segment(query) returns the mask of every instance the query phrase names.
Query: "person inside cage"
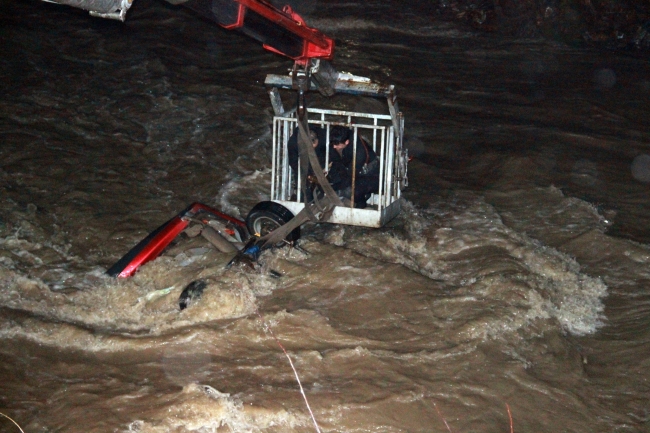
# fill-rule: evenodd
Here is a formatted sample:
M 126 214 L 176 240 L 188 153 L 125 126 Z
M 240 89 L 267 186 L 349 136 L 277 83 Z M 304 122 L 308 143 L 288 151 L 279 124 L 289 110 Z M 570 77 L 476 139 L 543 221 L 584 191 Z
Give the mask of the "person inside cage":
M 310 125 L 309 130 L 310 140 L 322 169 L 327 173 L 326 160 L 327 158 L 326 133 L 325 129 L 316 125 Z M 296 126 L 287 144 L 288 159 L 292 172 L 292 183 L 299 189 L 297 174 L 298 176 L 299 158 L 298 139 L 299 131 Z M 312 191 L 316 184 L 316 178 L 313 168 L 310 163 L 308 174 L 308 200 L 312 199 Z M 307 158 L 307 154 L 303 157 Z M 295 200 L 294 196 L 291 200 Z M 330 158 L 333 156 L 330 153 Z
M 354 189 L 354 208 L 365 208 L 372 193 L 378 193 L 379 185 L 379 159 L 370 145 L 358 134 L 355 145 L 350 145 L 354 140 L 354 130 L 337 124 L 330 129 L 330 145 L 333 150 L 330 154 L 338 155 L 329 170 L 328 176 L 333 187 L 341 198 L 350 199 Z M 356 160 L 354 155 L 356 146 Z M 352 183 L 354 177 L 354 186 Z

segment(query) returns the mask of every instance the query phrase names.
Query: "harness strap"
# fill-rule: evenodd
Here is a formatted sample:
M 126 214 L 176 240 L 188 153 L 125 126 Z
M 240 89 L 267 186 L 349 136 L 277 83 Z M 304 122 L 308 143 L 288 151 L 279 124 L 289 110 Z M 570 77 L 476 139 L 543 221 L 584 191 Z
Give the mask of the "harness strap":
M 321 166 L 311 142 L 308 131 L 308 124 L 307 115 L 298 118 L 299 135 L 298 137 L 299 153 L 300 158 L 305 161 L 300 164 L 306 163 L 307 167 L 301 165 L 302 174 L 301 185 L 302 190 L 305 195 L 305 204 L 303 210 L 298 213 L 292 220 L 262 237 L 258 239 L 258 243 L 262 242 L 262 248 L 275 245 L 283 240 L 295 228 L 308 221 L 326 221 L 330 216 L 336 206 L 343 206 L 341 199 L 337 196 L 324 174 Z M 325 195 L 319 200 L 316 194 L 311 202 L 306 201 L 306 186 L 307 168 L 310 163 Z

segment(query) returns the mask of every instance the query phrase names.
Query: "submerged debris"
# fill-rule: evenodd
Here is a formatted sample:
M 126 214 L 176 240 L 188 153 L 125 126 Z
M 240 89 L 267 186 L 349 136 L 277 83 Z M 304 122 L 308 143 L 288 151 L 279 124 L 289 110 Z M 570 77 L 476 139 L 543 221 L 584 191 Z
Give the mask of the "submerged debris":
M 201 298 L 201 296 L 206 286 L 206 282 L 202 280 L 193 281 L 184 289 L 179 298 L 179 304 L 180 310 L 183 310 L 189 306 L 193 302 Z

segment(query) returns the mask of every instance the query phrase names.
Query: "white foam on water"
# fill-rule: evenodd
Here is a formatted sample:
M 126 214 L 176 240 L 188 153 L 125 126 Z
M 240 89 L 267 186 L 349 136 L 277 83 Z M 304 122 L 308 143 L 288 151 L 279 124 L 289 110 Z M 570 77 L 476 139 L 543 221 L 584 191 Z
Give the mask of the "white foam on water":
M 269 200 L 271 173 L 270 169 L 258 170 L 251 173 L 232 179 L 221 188 L 219 194 L 215 199 L 220 210 L 228 214 L 244 219 L 251 208 L 259 202 Z
M 344 245 L 363 254 L 400 263 L 432 279 L 444 282 L 454 296 L 440 302 L 464 302 L 470 311 L 481 310 L 473 320 L 469 320 L 464 328 L 468 338 L 494 338 L 505 332 L 509 332 L 530 325 L 537 319 L 554 319 L 565 331 L 575 335 L 591 334 L 604 324 L 602 299 L 607 295 L 607 288 L 601 280 L 581 273 L 579 264 L 572 258 L 504 225 L 499 216 L 492 207 L 479 198 L 473 198 L 456 205 L 446 204 L 420 211 L 407 203 L 400 221 L 407 229 L 398 234 L 388 231 L 381 234 L 350 235 Z
M 154 433 L 172 433 L 189 432 L 212 433 L 222 432 L 226 427 L 228 431 L 239 432 L 259 432 L 269 428 L 280 429 L 292 429 L 306 424 L 310 420 L 283 410 L 272 410 L 246 405 L 239 399 L 219 391 L 211 386 L 193 383 L 184 386 L 182 391 L 171 397 L 173 402 L 157 410 L 148 411 L 146 420 L 136 420 L 129 423 L 125 432 Z
M 7 337 L 25 337 L 44 344 L 88 350 L 123 350 L 134 344 L 127 336 L 134 333 L 145 336 L 156 336 L 175 330 L 220 320 L 238 318 L 252 314 L 256 310 L 256 297 L 270 294 L 277 283 L 269 277 L 258 273 L 239 272 L 235 269 L 227 272 L 224 268 L 231 256 L 212 252 L 189 264 L 181 257 L 163 256 L 143 266 L 134 277 L 127 279 L 115 279 L 93 270 L 86 277 L 97 282 L 91 289 L 72 291 L 54 291 L 37 278 L 25 276 L 13 270 L 0 266 L 0 305 L 7 309 L 29 315 L 17 321 L 2 321 L 0 333 Z M 188 283 L 199 278 L 207 283 L 199 300 L 195 300 L 184 311 L 179 311 L 179 296 Z M 101 331 L 101 335 L 94 334 L 92 330 Z

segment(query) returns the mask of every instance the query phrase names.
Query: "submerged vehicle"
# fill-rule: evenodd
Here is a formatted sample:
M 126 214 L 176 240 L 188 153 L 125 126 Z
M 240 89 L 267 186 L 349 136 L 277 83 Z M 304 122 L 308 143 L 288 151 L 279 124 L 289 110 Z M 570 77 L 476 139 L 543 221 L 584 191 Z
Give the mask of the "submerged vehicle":
M 140 266 L 156 258 L 183 231 L 191 236 L 201 235 L 223 252 L 237 252 L 239 247 L 250 237 L 246 228 L 246 223 L 238 219 L 223 213 L 202 203 L 193 203 L 185 209 L 152 232 L 106 271 L 108 275 L 116 277 L 131 277 Z
M 245 221 L 226 215 L 204 204 L 194 203 L 151 233 L 109 269 L 107 274 L 118 277 L 132 276 L 141 265 L 157 257 L 176 236 L 190 229 L 190 221 L 198 222 L 199 229 L 194 229 L 223 252 L 235 252 L 236 256 L 256 259 L 261 249 L 295 243 L 300 237 L 300 227 L 307 222 L 323 222 L 380 228 L 399 213 L 401 192 L 407 185 L 408 155 L 403 143 L 404 119 L 399 110 L 394 86 L 378 84 L 366 78 L 339 72 L 329 62 L 334 57 L 334 41 L 316 29 L 312 28 L 289 6 L 278 9 L 266 0 L 166 0 L 170 3 L 182 5 L 229 30 L 237 30 L 262 43 L 265 49 L 295 60 L 290 75 L 267 75 L 265 81 L 274 111 L 270 200 L 258 203 L 248 214 Z M 334 191 L 326 174 L 330 164 L 330 132 L 337 126 L 347 128 L 352 135 L 352 142 L 362 141 L 377 157 L 378 188 L 369 193 L 364 209 L 355 206 L 354 192 L 358 184 L 355 178 L 356 169 L 352 169 L 349 200 Z M 305 94 L 314 90 L 327 97 L 342 94 L 385 99 L 388 107 L 385 114 L 307 107 Z M 92 16 L 124 20 L 133 0 L 43 0 L 89 10 Z M 308 131 L 315 126 L 324 132 L 326 153 L 323 167 L 311 143 Z M 296 106 L 285 110 L 280 91 L 297 92 Z M 293 167 L 290 163 L 289 141 L 295 133 L 299 164 Z M 352 167 L 356 167 L 357 144 L 353 148 Z

